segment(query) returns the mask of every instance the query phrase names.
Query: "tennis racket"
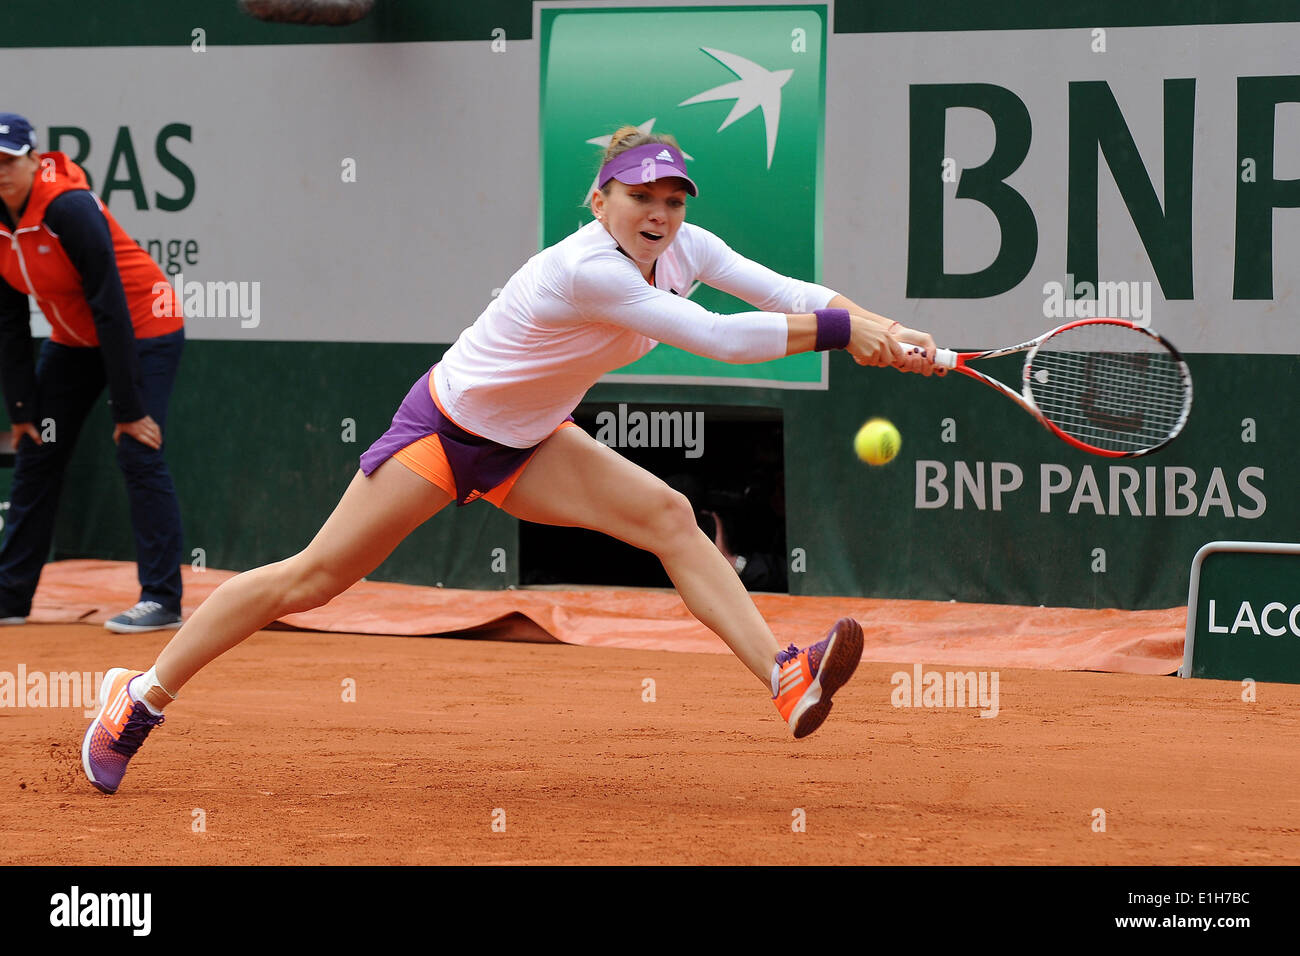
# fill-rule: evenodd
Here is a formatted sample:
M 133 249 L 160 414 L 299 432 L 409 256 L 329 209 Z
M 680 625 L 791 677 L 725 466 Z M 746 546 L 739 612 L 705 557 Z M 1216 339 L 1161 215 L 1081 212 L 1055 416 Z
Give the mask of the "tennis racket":
M 938 348 L 933 364 L 976 378 L 1012 399 L 1068 444 L 1089 453 L 1116 458 L 1140 456 L 1164 447 L 1179 434 L 1188 418 L 1192 402 L 1192 378 L 1181 355 L 1170 342 L 1156 332 L 1122 319 L 1100 318 L 1071 322 L 1015 346 L 976 352 L 958 352 Z M 1023 388 L 1020 392 L 970 366 L 970 362 L 1022 352 L 1027 352 L 1022 373 Z

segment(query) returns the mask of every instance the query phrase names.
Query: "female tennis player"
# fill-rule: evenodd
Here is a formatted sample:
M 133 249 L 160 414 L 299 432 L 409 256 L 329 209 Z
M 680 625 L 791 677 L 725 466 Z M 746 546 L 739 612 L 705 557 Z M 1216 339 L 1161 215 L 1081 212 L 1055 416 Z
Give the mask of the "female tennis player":
M 181 628 L 147 672 L 115 668 L 105 675 L 98 714 L 83 738 L 83 763 L 90 783 L 107 794 L 117 791 L 128 762 L 179 690 L 207 664 L 280 616 L 321 606 L 377 567 L 408 534 L 454 500 L 463 505 L 481 496 L 521 520 L 598 530 L 658 556 L 690 612 L 716 633 L 771 692 L 778 711 L 797 739 L 816 731 L 830 710 L 832 694 L 849 679 L 862 654 L 862 631 L 853 619 L 838 620 L 825 638 L 804 649 L 781 649 L 728 561 L 698 527 L 688 499 L 573 425 L 570 414 L 601 375 L 634 361 L 660 342 L 731 363 L 754 363 L 812 350 L 846 349 L 858 363 L 931 374 L 935 346 L 931 337 L 870 312 L 828 288 L 777 274 L 737 254 L 713 234 L 684 222 L 687 198 L 698 194 L 675 140 L 625 127 L 613 137 L 589 200 L 595 220 L 529 260 L 436 365 L 412 387 L 386 432 L 361 456 L 360 468 L 333 513 L 305 550 L 285 560 L 241 574 L 222 584 Z M 762 311 L 717 315 L 684 297 L 696 279 L 739 297 Z

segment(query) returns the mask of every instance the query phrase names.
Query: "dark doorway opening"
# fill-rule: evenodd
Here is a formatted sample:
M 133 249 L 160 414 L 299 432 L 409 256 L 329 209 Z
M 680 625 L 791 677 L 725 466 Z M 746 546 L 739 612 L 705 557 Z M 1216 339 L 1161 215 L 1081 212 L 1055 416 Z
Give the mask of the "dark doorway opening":
M 573 413 L 578 426 L 687 496 L 695 509 L 697 522 L 710 539 L 718 541 L 717 524 L 721 522 L 723 549 L 749 590 L 787 592 L 783 421 L 781 409 L 620 403 L 584 403 Z M 520 523 L 520 582 L 523 586 L 574 585 L 672 587 L 657 557 L 595 531 Z

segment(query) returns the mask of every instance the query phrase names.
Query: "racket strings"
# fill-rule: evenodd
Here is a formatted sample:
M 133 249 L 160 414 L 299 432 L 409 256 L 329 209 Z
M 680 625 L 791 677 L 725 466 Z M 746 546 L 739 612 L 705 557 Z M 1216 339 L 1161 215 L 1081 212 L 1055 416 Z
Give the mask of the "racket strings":
M 1097 325 L 1068 329 L 1043 343 L 1026 367 L 1026 385 L 1042 415 L 1070 437 L 1106 451 L 1135 452 L 1161 445 L 1177 432 L 1187 415 L 1190 396 L 1183 363 L 1156 338 L 1126 326 Z

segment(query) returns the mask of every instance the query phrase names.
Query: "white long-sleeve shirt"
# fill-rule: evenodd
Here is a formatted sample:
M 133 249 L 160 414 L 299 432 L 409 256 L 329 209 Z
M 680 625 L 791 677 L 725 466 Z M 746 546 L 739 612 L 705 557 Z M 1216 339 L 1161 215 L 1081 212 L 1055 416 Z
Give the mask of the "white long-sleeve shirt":
M 463 428 L 509 447 L 531 447 L 544 439 L 571 413 L 598 378 L 643 356 L 660 341 L 699 355 L 734 363 L 764 362 L 786 355 L 788 327 L 785 315 L 807 313 L 826 306 L 837 293 L 820 285 L 786 277 L 739 255 L 709 231 L 685 222 L 657 262 L 654 287 L 650 285 L 600 222 L 594 221 L 527 260 L 469 329 L 465 329 L 435 368 L 434 385 L 442 408 Z M 684 298 L 697 280 L 741 299 L 764 311 L 721 315 Z

